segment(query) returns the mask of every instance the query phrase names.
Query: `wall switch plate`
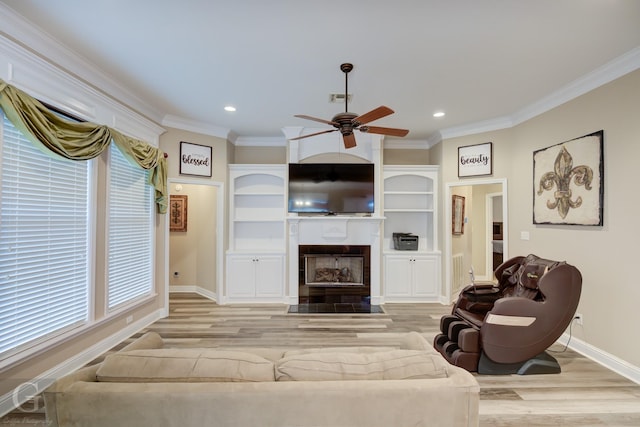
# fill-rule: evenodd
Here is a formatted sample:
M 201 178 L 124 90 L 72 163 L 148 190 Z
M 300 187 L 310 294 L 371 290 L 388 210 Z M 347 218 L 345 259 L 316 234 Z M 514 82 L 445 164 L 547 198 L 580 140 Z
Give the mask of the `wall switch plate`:
M 526 241 L 530 240 L 530 233 L 527 231 L 521 231 L 520 236 L 521 240 L 526 240 Z

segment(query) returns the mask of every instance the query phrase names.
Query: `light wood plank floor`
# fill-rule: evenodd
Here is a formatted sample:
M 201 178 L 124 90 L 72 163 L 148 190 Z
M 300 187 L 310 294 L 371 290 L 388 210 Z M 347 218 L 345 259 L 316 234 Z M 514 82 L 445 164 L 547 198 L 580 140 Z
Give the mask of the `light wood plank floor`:
M 384 306 L 385 314 L 288 314 L 286 305 L 244 305 L 220 306 L 196 294 L 171 294 L 170 317 L 158 321 L 113 349 L 117 350 L 149 330 L 159 332 L 169 347 L 259 347 L 292 348 L 324 346 L 362 346 L 400 343 L 402 335 L 410 331 L 417 331 L 430 340 L 437 333 L 440 316 L 449 312 L 449 308 L 438 304 L 388 304 Z M 561 346 L 555 344 L 551 349 L 562 367 L 562 373 L 557 375 L 507 376 L 476 375 L 481 387 L 480 426 L 504 427 L 541 426 L 640 426 L 640 386 Z M 0 426 L 15 425 L 45 425 L 43 415 L 28 414 L 28 419 L 16 413 L 0 419 Z

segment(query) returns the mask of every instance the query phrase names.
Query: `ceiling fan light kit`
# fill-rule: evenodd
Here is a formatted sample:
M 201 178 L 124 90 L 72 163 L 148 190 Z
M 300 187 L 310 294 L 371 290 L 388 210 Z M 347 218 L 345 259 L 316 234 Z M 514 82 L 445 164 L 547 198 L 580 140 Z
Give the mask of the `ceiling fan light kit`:
M 297 140 L 331 132 L 338 131 L 342 134 L 345 148 L 351 148 L 356 146 L 356 140 L 354 134 L 354 130 L 358 130 L 365 133 L 370 133 L 400 137 L 406 136 L 409 131 L 405 129 L 370 126 L 365 126 L 366 124 L 394 113 L 389 107 L 383 106 L 378 107 L 364 114 L 360 115 L 348 111 L 348 102 L 350 98 L 348 94 L 348 73 L 353 69 L 353 65 L 349 63 L 343 63 L 340 67 L 341 71 L 345 74 L 345 93 L 343 97 L 345 104 L 345 112 L 336 114 L 330 121 L 306 115 L 294 115 L 296 117 L 314 121 L 330 125 L 336 128 L 292 138 L 290 140 Z

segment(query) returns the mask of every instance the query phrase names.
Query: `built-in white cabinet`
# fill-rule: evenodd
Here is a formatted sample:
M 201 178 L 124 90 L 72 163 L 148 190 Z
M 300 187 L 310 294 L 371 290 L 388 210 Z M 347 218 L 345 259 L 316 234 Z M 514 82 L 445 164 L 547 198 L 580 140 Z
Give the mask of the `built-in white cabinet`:
M 259 254 L 247 255 L 234 254 L 227 256 L 227 296 L 230 301 L 282 301 L 284 289 L 284 255 Z
M 384 293 L 386 302 L 401 302 L 405 301 L 424 302 L 430 302 L 437 301 L 439 290 L 439 284 L 440 256 L 435 254 L 431 255 L 427 255 L 409 254 L 405 255 L 393 254 L 386 254 L 384 257 Z
M 287 217 L 287 165 L 243 165 L 229 165 L 229 244 L 226 256 L 226 277 L 224 302 L 297 302 L 297 293 L 293 293 L 296 301 L 292 301 L 284 289 L 297 289 L 297 245 L 328 238 L 334 245 L 336 241 L 369 241 L 372 235 L 376 239 L 372 246 L 372 294 L 382 302 L 406 301 L 439 302 L 441 258 L 437 235 L 437 210 L 438 166 L 383 166 L 380 171 L 380 196 L 376 211 L 382 214 L 375 218 L 363 217 L 345 218 Z M 393 233 L 412 233 L 419 237 L 418 249 L 414 251 L 395 250 L 393 244 Z M 358 234 L 348 225 L 352 223 L 361 225 L 366 223 L 368 227 L 357 227 Z M 373 263 L 382 256 L 382 265 Z
M 383 251 L 387 252 L 394 251 L 393 244 L 393 233 L 411 233 L 419 236 L 419 252 L 432 252 L 438 250 L 436 226 L 437 226 L 437 200 L 438 166 L 385 166 L 383 170 L 383 195 L 384 239 Z
M 233 252 L 244 251 L 252 252 L 263 251 L 274 251 L 283 253 L 285 249 L 286 179 L 286 172 L 285 165 L 229 165 L 230 181 L 230 209 L 229 250 Z
M 383 291 L 386 302 L 399 301 L 437 301 L 439 296 L 441 255 L 439 249 L 437 234 L 438 166 L 417 166 L 384 166 L 383 171 L 383 183 L 382 187 L 383 199 L 382 214 L 385 218 L 383 224 Z M 417 250 L 398 250 L 394 248 L 393 233 L 410 233 L 419 237 Z
M 229 165 L 229 248 L 227 252 L 226 273 L 226 298 L 230 302 L 239 300 L 266 301 L 282 301 L 284 297 L 284 263 L 286 248 L 286 165 L 242 165 Z

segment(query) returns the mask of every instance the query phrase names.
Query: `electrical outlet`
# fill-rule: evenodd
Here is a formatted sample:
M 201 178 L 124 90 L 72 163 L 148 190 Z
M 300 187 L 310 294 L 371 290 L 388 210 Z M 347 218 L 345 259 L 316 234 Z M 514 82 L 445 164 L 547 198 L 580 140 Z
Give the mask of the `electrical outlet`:
M 179 272 L 177 271 L 176 270 L 173 274 L 175 278 L 178 278 L 179 276 Z
M 574 317 L 574 320 L 576 320 L 577 324 L 582 326 L 583 324 L 583 315 L 580 313 L 576 313 Z
M 129 316 L 127 316 L 126 319 L 126 323 L 129 324 L 133 321 L 133 316 L 131 315 Z

